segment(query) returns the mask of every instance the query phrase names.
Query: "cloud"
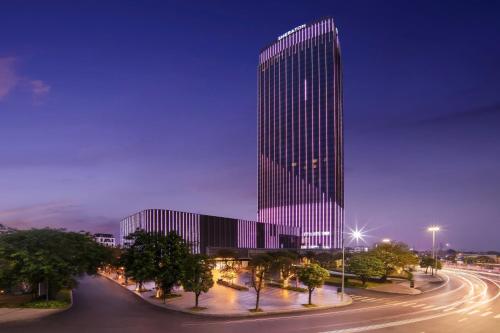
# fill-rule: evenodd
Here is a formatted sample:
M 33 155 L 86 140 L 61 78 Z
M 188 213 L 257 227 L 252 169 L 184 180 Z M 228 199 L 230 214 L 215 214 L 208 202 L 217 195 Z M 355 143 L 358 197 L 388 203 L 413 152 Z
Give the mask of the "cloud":
M 417 121 L 411 124 L 417 126 L 423 126 L 437 124 L 444 124 L 454 122 L 466 122 L 483 119 L 483 117 L 489 116 L 500 115 L 500 103 L 492 104 L 491 105 L 475 107 L 462 111 L 451 113 L 449 113 Z
M 15 68 L 15 64 L 16 60 L 12 57 L 5 57 L 0 59 L 0 101 L 6 97 L 18 84 L 20 80 L 16 72 Z
M 20 88 L 31 92 L 35 104 L 40 103 L 42 98 L 50 92 L 51 87 L 44 81 L 37 79 L 33 79 L 22 76 L 18 73 L 17 66 L 18 60 L 14 57 L 0 57 L 0 102 L 3 100 L 16 89 Z
M 47 95 L 50 91 L 51 87 L 44 82 L 40 80 L 31 80 L 30 83 L 32 87 L 32 92 L 34 97 L 37 98 Z
M 48 227 L 57 228 L 62 228 L 73 231 L 78 231 L 82 230 L 92 232 L 105 232 L 118 233 L 118 221 L 112 218 L 101 216 L 90 216 L 84 213 L 80 206 L 67 202 L 50 202 L 39 204 L 19 207 L 10 209 L 0 210 L 0 224 L 13 228 L 19 229 L 42 228 Z

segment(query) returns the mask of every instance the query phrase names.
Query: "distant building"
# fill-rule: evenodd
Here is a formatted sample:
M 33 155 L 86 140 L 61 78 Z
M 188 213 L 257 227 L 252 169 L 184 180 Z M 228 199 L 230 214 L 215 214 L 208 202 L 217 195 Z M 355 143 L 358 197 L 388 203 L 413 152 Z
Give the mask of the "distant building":
M 217 248 L 246 249 L 300 249 L 300 229 L 295 227 L 271 224 L 239 219 L 161 209 L 147 209 L 134 214 L 120 221 L 120 240 L 122 245 L 127 246 L 126 237 L 137 230 L 141 229 L 147 232 L 165 234 L 171 231 L 177 232 L 190 246 L 193 253 L 210 254 L 210 249 Z
M 369 247 L 365 246 L 355 246 L 353 247 L 346 247 L 346 251 L 349 253 L 358 253 L 367 252 L 369 251 Z
M 111 247 L 115 247 L 116 245 L 116 241 L 114 235 L 110 234 L 102 233 L 96 233 L 94 236 L 95 241 L 100 244 L 106 246 Z
M 9 233 L 15 231 L 15 229 L 9 227 L 2 224 L 0 224 L 0 234 Z

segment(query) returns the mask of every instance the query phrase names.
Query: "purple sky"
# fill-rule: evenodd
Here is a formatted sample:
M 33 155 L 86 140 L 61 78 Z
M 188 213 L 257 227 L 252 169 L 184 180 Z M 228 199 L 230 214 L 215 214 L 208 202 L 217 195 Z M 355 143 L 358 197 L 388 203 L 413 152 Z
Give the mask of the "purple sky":
M 259 50 L 285 31 L 324 16 L 333 16 L 340 29 L 344 68 L 344 97 L 346 168 L 346 224 L 372 228 L 370 242 L 389 237 L 422 249 L 430 246 L 430 235 L 424 230 L 429 223 L 445 227 L 437 239 L 458 249 L 499 250 L 500 200 L 500 83 L 499 2 L 491 1 L 345 1 L 264 1 L 241 2 L 95 1 L 1 1 L 0 10 L 0 223 L 15 227 L 63 226 L 70 229 L 117 232 L 119 218 L 145 208 L 165 208 L 251 219 L 256 219 L 256 69 Z

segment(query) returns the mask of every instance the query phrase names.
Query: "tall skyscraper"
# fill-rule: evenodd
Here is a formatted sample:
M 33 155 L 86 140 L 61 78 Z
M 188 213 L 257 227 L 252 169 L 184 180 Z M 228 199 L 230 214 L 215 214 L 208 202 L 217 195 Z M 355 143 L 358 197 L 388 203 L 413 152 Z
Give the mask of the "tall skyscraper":
M 302 248 L 341 248 L 344 217 L 344 196 L 342 90 L 342 78 L 340 48 L 337 29 L 332 18 L 328 18 L 306 25 L 301 25 L 283 34 L 274 42 L 262 50 L 259 57 L 258 80 L 258 220 L 267 223 L 300 227 L 302 235 Z

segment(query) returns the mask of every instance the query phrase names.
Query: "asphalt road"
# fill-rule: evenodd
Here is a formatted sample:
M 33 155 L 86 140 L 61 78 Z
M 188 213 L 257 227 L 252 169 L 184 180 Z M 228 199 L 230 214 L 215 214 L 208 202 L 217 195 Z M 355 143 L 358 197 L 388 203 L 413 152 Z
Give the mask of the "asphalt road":
M 292 332 L 338 333 L 343 332 L 402 332 L 435 333 L 452 332 L 482 333 L 500 332 L 500 304 L 499 277 L 466 272 L 444 271 L 443 275 L 449 278 L 447 282 L 418 296 L 398 296 L 362 291 L 352 291 L 355 302 L 351 306 L 332 310 L 266 317 L 255 317 L 243 319 L 215 319 L 199 317 L 170 311 L 149 304 L 112 282 L 100 277 L 85 277 L 74 293 L 74 306 L 67 311 L 35 321 L 27 321 L 0 325 L 0 332 L 68 332 L 72 333 L 89 332 L 217 332 L 259 333 Z

